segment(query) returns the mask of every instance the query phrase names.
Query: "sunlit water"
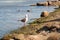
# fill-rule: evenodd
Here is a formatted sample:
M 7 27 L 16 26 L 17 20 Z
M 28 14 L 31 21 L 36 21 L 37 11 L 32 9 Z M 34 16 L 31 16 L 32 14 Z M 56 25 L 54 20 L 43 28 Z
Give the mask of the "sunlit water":
M 0 37 L 1 37 L 5 34 L 11 31 L 12 30 L 16 29 L 23 26 L 23 23 L 17 20 L 20 20 L 25 17 L 25 14 L 28 14 L 29 16 L 29 18 L 28 23 L 32 21 L 32 20 L 29 19 L 39 18 L 42 11 L 47 11 L 51 12 L 55 10 L 53 9 L 56 7 L 50 6 L 51 7 L 45 6 L 0 6 Z M 30 10 L 30 12 L 27 12 L 27 10 Z

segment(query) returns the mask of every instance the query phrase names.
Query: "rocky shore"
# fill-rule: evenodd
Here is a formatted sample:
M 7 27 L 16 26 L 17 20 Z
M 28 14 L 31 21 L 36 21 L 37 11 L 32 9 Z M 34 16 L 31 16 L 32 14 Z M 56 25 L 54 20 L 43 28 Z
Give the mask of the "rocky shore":
M 35 4 L 29 5 L 32 6 L 59 6 L 60 5 L 60 1 L 48 1 L 44 2 L 39 2 Z
M 60 8 L 57 9 L 53 12 L 49 13 L 49 15 L 47 17 L 46 15 L 42 17 L 37 19 L 34 21 L 30 23 L 29 24 L 29 25 L 24 26 L 16 30 L 10 32 L 12 33 L 5 35 L 4 36 L 4 37 L 0 39 L 1 40 L 60 40 Z

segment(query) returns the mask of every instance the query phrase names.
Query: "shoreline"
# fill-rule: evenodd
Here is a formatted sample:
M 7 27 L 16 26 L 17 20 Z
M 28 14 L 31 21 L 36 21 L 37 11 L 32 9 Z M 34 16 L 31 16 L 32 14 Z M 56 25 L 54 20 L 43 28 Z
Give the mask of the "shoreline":
M 45 2 L 37 2 L 36 4 L 32 4 L 29 6 L 59 6 L 60 5 L 60 1 L 58 0 L 59 1 L 54 0 L 56 1 L 48 1 L 48 0 Z
M 51 10 L 53 11 L 55 11 L 53 10 L 55 7 L 49 7 L 49 9 L 52 8 L 49 12 L 51 12 Z M 37 18 L 40 17 L 40 14 L 41 12 L 37 13 L 38 17 L 35 16 Z M 15 30 L 14 28 L 12 29 L 12 31 Z M 21 26 L 20 25 L 16 29 Z M 11 26 L 11 27 L 15 27 L 15 26 Z M 2 34 L 4 36 L 5 34 Z M 47 6 L 46 8 L 48 8 Z M 20 24 L 18 23 L 18 24 Z M 38 6 L 39 7 L 39 6 Z M 45 6 L 44 7 L 45 7 Z M 36 11 L 37 12 L 37 11 Z M 31 13 L 32 14 L 32 13 Z M 39 14 L 39 15 L 38 14 Z M 33 15 L 34 16 L 34 15 Z M 29 22 L 28 22 L 29 23 Z M 12 24 L 13 25 L 13 24 Z M 8 28 L 9 29 L 9 28 Z M 5 29 L 6 30 L 6 29 Z M 1 32 L 2 33 L 2 32 Z M 4 32 L 3 33 L 4 33 Z M 8 33 L 8 32 L 7 32 Z M 1 36 L 1 35 L 0 36 Z
M 9 34 L 5 36 L 5 37 L 7 36 L 9 38 L 9 36 L 8 35 L 10 35 L 10 39 L 12 37 L 12 35 L 14 35 L 14 34 L 24 34 L 24 35 L 36 35 L 40 33 L 40 30 L 39 29 L 43 28 L 43 27 L 47 26 L 49 28 L 52 26 L 52 27 L 56 25 L 56 28 L 58 29 L 58 28 L 60 28 L 60 26 L 59 27 L 57 26 L 57 23 L 60 24 L 59 22 L 60 22 L 58 19 L 60 18 L 60 14 L 59 13 L 60 11 L 59 12 L 60 8 L 56 9 L 55 11 L 49 13 L 49 16 L 48 17 L 42 17 L 42 18 L 39 18 L 29 24 L 30 24 L 24 27 L 22 27 L 18 29 L 13 31 Z M 55 20 L 57 20 L 56 22 Z M 10 34 L 12 34 L 11 36 Z M 55 25 L 54 25 L 55 24 Z M 44 30 L 44 29 L 43 29 Z M 3 38 L 4 38 L 4 37 Z
M 37 18 L 32 21 L 28 23 L 29 24 L 25 26 L 28 26 L 32 24 L 32 23 L 38 19 L 42 18 L 40 17 L 41 18 Z M 13 33 L 13 31 L 16 31 L 20 29 L 20 28 L 24 28 L 24 26 L 21 27 L 10 32 L 11 33 Z M 54 8 L 54 11 L 51 12 L 53 12 L 57 9 L 59 8 Z M 50 11 L 49 14 L 51 13 Z

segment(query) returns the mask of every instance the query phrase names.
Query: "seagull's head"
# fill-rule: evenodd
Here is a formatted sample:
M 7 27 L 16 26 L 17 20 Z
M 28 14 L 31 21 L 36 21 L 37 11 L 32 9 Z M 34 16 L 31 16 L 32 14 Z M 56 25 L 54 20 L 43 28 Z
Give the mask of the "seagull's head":
M 28 14 L 26 14 L 25 16 L 27 19 L 28 15 Z

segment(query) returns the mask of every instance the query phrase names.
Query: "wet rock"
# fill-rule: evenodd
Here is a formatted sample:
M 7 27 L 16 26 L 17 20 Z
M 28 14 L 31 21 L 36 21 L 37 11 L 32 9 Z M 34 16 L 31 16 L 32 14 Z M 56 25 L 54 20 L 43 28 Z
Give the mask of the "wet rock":
M 53 3 L 51 1 L 47 1 L 49 6 Z
M 41 17 L 46 17 L 50 14 L 46 11 L 45 11 L 41 13 Z
M 35 5 L 40 6 L 45 6 L 41 3 L 38 3 Z
M 30 12 L 30 10 L 27 10 L 27 12 Z
M 40 2 L 35 5 L 40 6 L 48 6 L 48 2 L 41 2 L 40 4 Z
M 45 1 L 44 6 L 48 6 L 48 2 L 46 2 Z
M 59 6 L 60 5 L 60 1 L 56 0 L 57 1 L 51 1 L 41 2 L 35 3 L 37 4 L 32 4 L 32 6 Z

